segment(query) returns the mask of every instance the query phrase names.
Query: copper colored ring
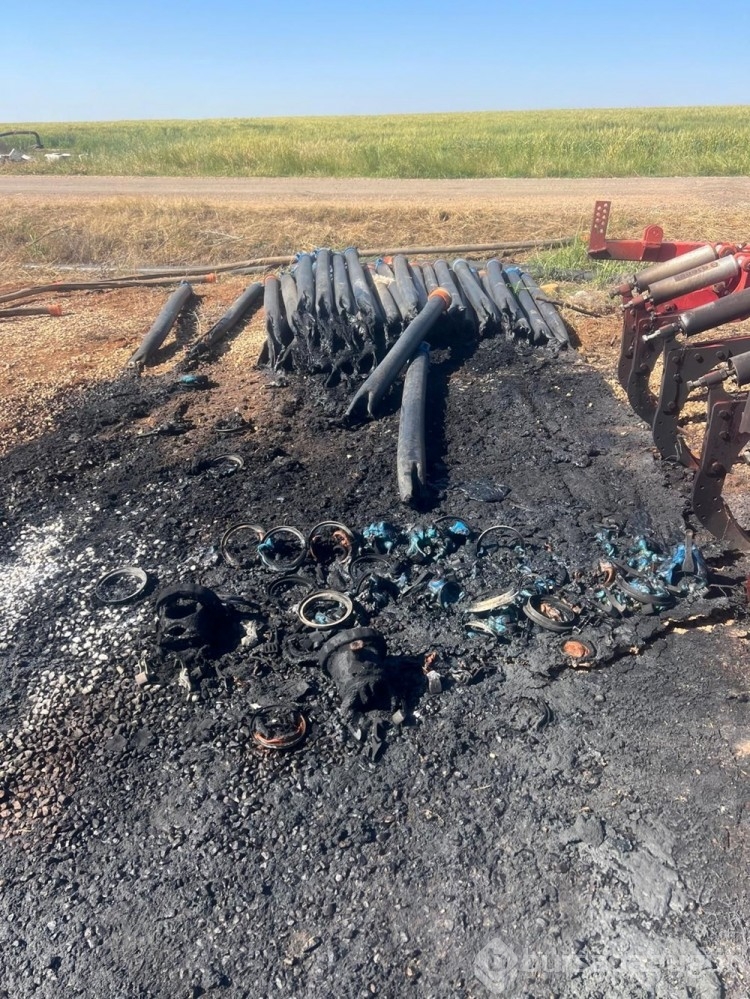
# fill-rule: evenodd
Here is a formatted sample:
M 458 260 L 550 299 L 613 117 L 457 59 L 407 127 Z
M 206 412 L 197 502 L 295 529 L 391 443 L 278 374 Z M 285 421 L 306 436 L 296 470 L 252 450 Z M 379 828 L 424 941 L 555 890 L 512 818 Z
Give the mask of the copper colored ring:
M 307 721 L 301 711 L 295 709 L 292 713 L 295 717 L 295 724 L 294 729 L 278 736 L 268 736 L 258 731 L 254 727 L 261 717 L 273 711 L 274 707 L 270 706 L 257 711 L 253 719 L 252 737 L 255 743 L 264 749 L 277 751 L 293 749 L 303 741 L 307 732 Z

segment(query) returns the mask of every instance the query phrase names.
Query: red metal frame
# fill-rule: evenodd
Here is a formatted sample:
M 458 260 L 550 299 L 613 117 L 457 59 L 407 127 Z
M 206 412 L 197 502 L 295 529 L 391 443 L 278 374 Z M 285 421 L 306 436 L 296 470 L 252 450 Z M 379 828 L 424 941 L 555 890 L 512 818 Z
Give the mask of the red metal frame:
M 641 240 L 625 239 L 607 239 L 607 230 L 611 206 L 611 201 L 597 200 L 595 206 L 590 233 L 588 255 L 594 259 L 611 259 L 641 261 L 652 263 L 665 261 L 704 245 L 706 241 L 691 242 L 683 241 L 664 241 L 662 228 L 657 225 L 647 226 Z

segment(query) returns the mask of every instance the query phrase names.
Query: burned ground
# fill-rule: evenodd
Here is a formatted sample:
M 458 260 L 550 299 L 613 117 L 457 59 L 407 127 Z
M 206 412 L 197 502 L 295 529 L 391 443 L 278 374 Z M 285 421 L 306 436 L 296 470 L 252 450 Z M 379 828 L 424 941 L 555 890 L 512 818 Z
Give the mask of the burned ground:
M 499 522 L 517 529 L 538 558 L 556 557 L 572 571 L 593 565 L 602 553 L 595 536 L 603 522 L 616 522 L 627 539 L 646 533 L 667 547 L 680 538 L 687 491 L 683 472 L 655 461 L 646 432 L 613 396 L 600 374 L 577 355 L 515 349 L 500 338 L 436 354 L 431 376 L 429 473 L 436 491 L 418 512 L 400 506 L 395 478 L 396 411 L 352 427 L 342 422 L 346 390 L 324 391 L 314 379 L 281 378 L 229 363 L 239 338 L 218 362 L 201 367 L 213 387 L 194 394 L 180 390 L 171 374 L 123 375 L 71 396 L 54 429 L 5 456 L 0 494 L 6 607 L 2 629 L 2 872 L 6 917 L 1 928 L 2 993 L 11 996 L 388 996 L 741 997 L 750 986 L 744 913 L 748 908 L 747 691 L 740 587 L 743 567 L 708 542 L 704 549 L 727 584 L 655 618 L 638 617 L 596 631 L 606 653 L 591 671 L 566 669 L 556 641 L 533 633 L 509 644 L 465 631 L 460 603 L 444 609 L 424 593 L 393 599 L 373 617 L 395 662 L 411 663 L 433 653 L 444 691 L 429 697 L 418 670 L 404 700 L 404 722 L 387 728 L 384 750 L 373 762 L 345 722 L 334 685 L 315 663 L 290 661 L 283 648 L 285 613 L 259 621 L 259 639 L 224 653 L 188 692 L 156 654 L 153 592 L 135 604 L 103 608 L 91 599 L 98 577 L 123 563 L 143 566 L 156 588 L 188 579 L 263 604 L 267 572 L 235 569 L 219 556 L 222 533 L 239 521 L 308 528 L 327 518 L 361 531 L 372 520 L 425 525 L 446 514 L 463 519 L 477 532 Z M 309 722 L 308 738 L 291 753 L 262 752 L 250 737 L 254 707 L 282 700 L 300 705 Z M 485 593 L 487 580 L 472 574 L 472 548 L 456 553 L 457 576 L 469 599 Z M 230 451 L 241 455 L 245 467 L 226 477 L 209 474 L 201 461 Z M 509 489 L 501 503 L 471 499 L 483 482 Z M 180 435 L 145 433 L 178 416 L 193 427 Z M 238 434 L 220 434 L 234 413 L 243 418 Z M 146 670 L 155 683 L 134 682 Z

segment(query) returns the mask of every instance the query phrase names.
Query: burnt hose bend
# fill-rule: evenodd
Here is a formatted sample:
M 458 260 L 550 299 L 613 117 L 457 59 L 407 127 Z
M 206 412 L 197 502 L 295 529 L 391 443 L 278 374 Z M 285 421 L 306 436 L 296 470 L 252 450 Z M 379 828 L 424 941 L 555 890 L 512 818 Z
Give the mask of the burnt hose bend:
M 425 413 L 426 394 L 429 365 L 429 345 L 423 342 L 408 367 L 403 386 L 397 454 L 397 477 L 400 500 L 405 503 L 416 502 L 424 493 L 427 481 L 426 468 Z
M 187 360 L 192 360 L 207 352 L 218 343 L 228 334 L 263 297 L 263 285 L 258 282 L 254 282 L 233 302 L 229 308 L 209 330 L 202 339 L 191 348 L 187 355 Z
M 513 293 L 516 297 L 528 321 L 532 336 L 532 344 L 543 344 L 552 339 L 552 334 L 532 297 L 523 282 L 521 272 L 517 266 L 505 269 L 506 278 Z
M 142 367 L 162 344 L 183 308 L 194 295 L 192 287 L 189 283 L 182 283 L 170 296 L 140 345 L 130 358 L 128 364 L 134 367 Z
M 359 410 L 362 403 L 366 400 L 368 414 L 372 417 L 374 410 L 405 364 L 415 353 L 421 343 L 450 304 L 450 295 L 444 288 L 438 288 L 430 295 L 426 306 L 404 331 L 383 359 L 358 390 L 353 398 L 347 411 L 347 416 L 351 416 Z
M 553 339 L 562 347 L 570 347 L 570 339 L 568 331 L 562 319 L 557 310 L 550 302 L 545 300 L 543 293 L 534 279 L 528 272 L 522 271 L 521 276 L 523 282 L 536 305 L 550 332 Z

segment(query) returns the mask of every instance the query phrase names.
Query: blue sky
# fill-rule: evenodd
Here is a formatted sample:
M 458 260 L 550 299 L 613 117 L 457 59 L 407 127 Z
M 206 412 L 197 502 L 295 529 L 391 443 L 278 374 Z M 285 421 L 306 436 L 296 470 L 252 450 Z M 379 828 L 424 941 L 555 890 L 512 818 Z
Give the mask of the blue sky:
M 509 3 L 433 0 L 429 3 L 290 0 L 280 4 L 214 0 L 92 2 L 88 0 L 4 0 L 2 16 L 3 85 L 0 91 L 0 123 L 113 119 L 283 116 L 545 108 L 739 104 L 750 103 L 746 73 L 750 17 L 747 4 L 735 5 L 717 17 L 718 8 L 691 0 L 553 3 L 548 0 Z

